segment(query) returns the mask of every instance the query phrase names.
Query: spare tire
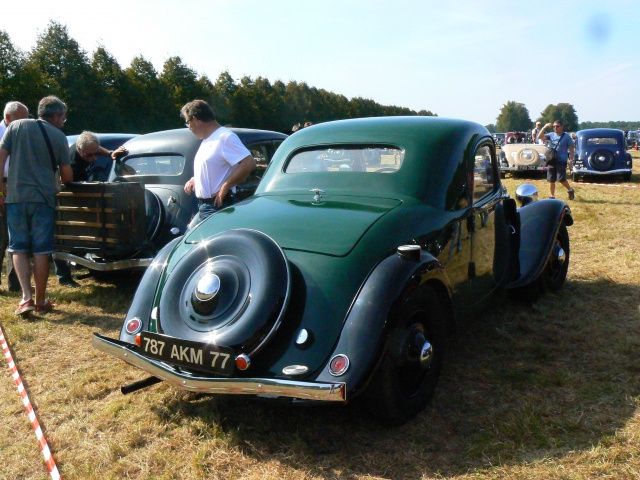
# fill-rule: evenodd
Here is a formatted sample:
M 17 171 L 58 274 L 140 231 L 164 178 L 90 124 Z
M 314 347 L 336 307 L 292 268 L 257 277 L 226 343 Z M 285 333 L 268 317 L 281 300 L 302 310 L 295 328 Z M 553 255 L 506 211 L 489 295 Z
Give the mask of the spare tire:
M 539 161 L 539 153 L 533 148 L 524 148 L 519 150 L 517 154 L 518 164 L 521 165 L 536 165 Z
M 589 158 L 589 163 L 591 167 L 595 170 L 600 171 L 606 171 L 610 170 L 614 167 L 615 163 L 615 156 L 611 151 L 603 149 L 599 149 L 592 153 Z
M 163 288 L 158 311 L 158 321 L 161 333 L 184 339 L 230 347 L 238 353 L 253 355 L 265 344 L 278 328 L 289 301 L 291 279 L 288 262 L 282 250 L 270 237 L 258 231 L 246 229 L 238 229 L 223 232 L 208 238 L 197 246 L 179 262 L 171 272 Z
M 165 214 L 164 207 L 158 196 L 154 193 L 147 189 L 145 189 L 145 206 L 147 221 L 147 239 L 151 241 L 155 240 L 161 231 L 161 227 L 164 221 Z

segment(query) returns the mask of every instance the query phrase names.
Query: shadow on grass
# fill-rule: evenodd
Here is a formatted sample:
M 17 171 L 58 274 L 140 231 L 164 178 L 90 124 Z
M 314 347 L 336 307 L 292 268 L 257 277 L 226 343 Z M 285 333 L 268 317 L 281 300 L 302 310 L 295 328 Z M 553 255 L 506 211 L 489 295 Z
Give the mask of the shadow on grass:
M 586 450 L 613 435 L 629 421 L 637 405 L 631 399 L 639 395 L 640 325 L 637 308 L 640 303 L 640 287 L 601 280 L 594 282 L 569 282 L 560 295 L 546 295 L 530 306 L 514 303 L 500 296 L 481 318 L 467 322 L 452 345 L 448 363 L 431 406 L 416 419 L 403 427 L 387 430 L 354 405 L 293 408 L 242 396 L 215 396 L 187 393 L 152 409 L 161 420 L 170 423 L 190 418 L 199 430 L 193 435 L 213 435 L 221 429 L 228 441 L 256 459 L 268 458 L 323 478 L 351 478 L 367 475 L 395 478 L 420 478 L 424 476 L 455 476 L 479 469 L 559 457 L 571 452 Z

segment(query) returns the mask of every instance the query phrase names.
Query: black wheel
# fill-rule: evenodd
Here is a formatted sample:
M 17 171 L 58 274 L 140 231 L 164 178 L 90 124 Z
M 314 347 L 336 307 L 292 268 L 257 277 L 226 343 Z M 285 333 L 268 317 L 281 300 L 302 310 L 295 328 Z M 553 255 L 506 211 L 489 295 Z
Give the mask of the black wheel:
M 553 245 L 551 255 L 545 268 L 541 275 L 531 284 L 526 286 L 508 290 L 508 294 L 510 298 L 519 302 L 530 303 L 537 301 L 541 295 L 547 291 L 556 292 L 562 288 L 566 280 L 569 265 L 570 251 L 569 237 L 566 225 L 561 225 Z
M 268 341 L 278 328 L 288 304 L 290 289 L 290 274 L 287 260 L 282 250 L 271 238 L 261 232 L 245 229 L 237 229 L 223 232 L 208 238 L 203 243 L 206 247 L 193 249 L 178 262 L 165 283 L 159 304 L 158 323 L 162 333 L 179 338 L 203 342 L 215 337 L 217 344 L 231 347 L 239 353 L 254 354 Z
M 615 163 L 615 157 L 613 153 L 607 150 L 601 149 L 593 152 L 589 158 L 589 163 L 594 170 L 601 171 L 606 171 L 610 170 L 614 167 Z
M 578 181 L 579 177 L 577 173 L 573 172 L 572 175 L 572 181 L 574 182 Z
M 151 241 L 155 240 L 158 236 L 164 223 L 165 213 L 164 207 L 161 201 L 157 195 L 146 188 L 144 191 L 145 195 L 145 210 L 147 221 L 147 239 Z
M 563 224 L 560 228 L 556 236 L 551 256 L 548 262 L 543 275 L 544 286 L 546 290 L 553 292 L 559 291 L 565 283 L 569 265 L 570 251 L 570 245 L 567 227 Z
M 433 396 L 444 361 L 446 338 L 446 311 L 435 292 L 429 287 L 419 287 L 408 294 L 391 315 L 390 321 L 393 326 L 387 339 L 383 358 L 376 374 L 365 395 L 369 410 L 382 421 L 390 425 L 401 425 L 412 419 L 423 410 Z
M 631 172 L 626 172 L 622 174 L 623 180 L 623 181 L 628 182 L 631 180 Z

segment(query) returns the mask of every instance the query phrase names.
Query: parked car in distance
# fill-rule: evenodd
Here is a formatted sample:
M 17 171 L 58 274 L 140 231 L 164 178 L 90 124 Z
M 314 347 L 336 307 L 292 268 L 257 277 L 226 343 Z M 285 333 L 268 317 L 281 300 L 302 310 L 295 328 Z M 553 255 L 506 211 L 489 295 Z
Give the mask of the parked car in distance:
M 578 131 L 572 171 L 572 177 L 574 181 L 580 178 L 610 176 L 621 175 L 624 181 L 630 181 L 632 173 L 632 155 L 626 151 L 624 132 L 617 129 L 597 128 Z
M 401 424 L 419 414 L 432 396 L 445 360 L 446 336 L 488 304 L 494 291 L 506 288 L 515 295 L 536 296 L 545 288 L 557 292 L 564 284 L 569 264 L 569 239 L 567 227 L 573 223 L 568 205 L 560 200 L 531 201 L 536 193 L 529 189 L 520 196 L 525 206 L 518 208 L 501 183 L 493 139 L 485 127 L 471 122 L 433 117 L 384 117 L 328 122 L 300 130 L 282 143 L 254 196 L 211 216 L 184 236 L 169 243 L 159 253 L 141 281 L 117 339 L 94 333 L 93 346 L 153 375 L 148 380 L 123 388 L 124 393 L 162 380 L 183 389 L 206 393 L 254 395 L 300 403 L 327 402 L 362 402 L 384 423 Z
M 636 147 L 639 142 L 640 144 L 640 130 L 631 130 L 627 132 L 627 141 L 626 148 L 629 149 Z
M 546 171 L 545 160 L 546 147 L 544 144 L 524 143 L 506 143 L 502 147 L 499 153 L 499 161 L 502 177 L 508 172 L 513 174 L 517 173 L 538 172 Z
M 497 146 L 500 147 L 504 144 L 505 140 L 505 133 L 493 133 L 492 135 Z
M 56 229 L 56 258 L 71 261 L 95 271 L 109 271 L 148 267 L 157 252 L 167 243 L 183 234 L 198 207 L 196 197 L 184 193 L 184 185 L 193 175 L 193 160 L 201 142 L 187 128 L 140 135 L 126 143 L 129 153 L 115 163 L 109 183 L 70 184 L 58 197 L 59 211 Z M 248 179 L 236 188 L 236 196 L 241 200 L 253 194 L 276 149 L 287 136 L 277 132 L 237 128 L 232 128 L 255 158 L 257 166 Z

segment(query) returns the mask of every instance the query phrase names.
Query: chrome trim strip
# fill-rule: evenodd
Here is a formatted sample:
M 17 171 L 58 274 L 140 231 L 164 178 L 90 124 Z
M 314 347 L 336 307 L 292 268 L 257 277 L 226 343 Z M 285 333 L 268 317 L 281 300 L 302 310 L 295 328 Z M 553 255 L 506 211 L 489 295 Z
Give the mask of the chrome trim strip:
M 338 382 L 334 383 L 317 383 L 278 379 L 250 378 L 222 378 L 200 377 L 184 372 L 178 372 L 168 365 L 145 357 L 134 351 L 133 346 L 127 347 L 125 343 L 94 333 L 92 341 L 93 347 L 122 360 L 146 372 L 179 388 L 192 391 L 216 394 L 230 394 L 263 395 L 322 401 L 346 402 L 346 384 Z
M 152 262 L 154 258 L 145 258 L 106 262 L 97 262 L 87 258 L 63 252 L 55 252 L 53 256 L 58 260 L 62 260 L 76 263 L 92 270 L 105 271 L 111 271 L 135 268 L 147 268 Z

